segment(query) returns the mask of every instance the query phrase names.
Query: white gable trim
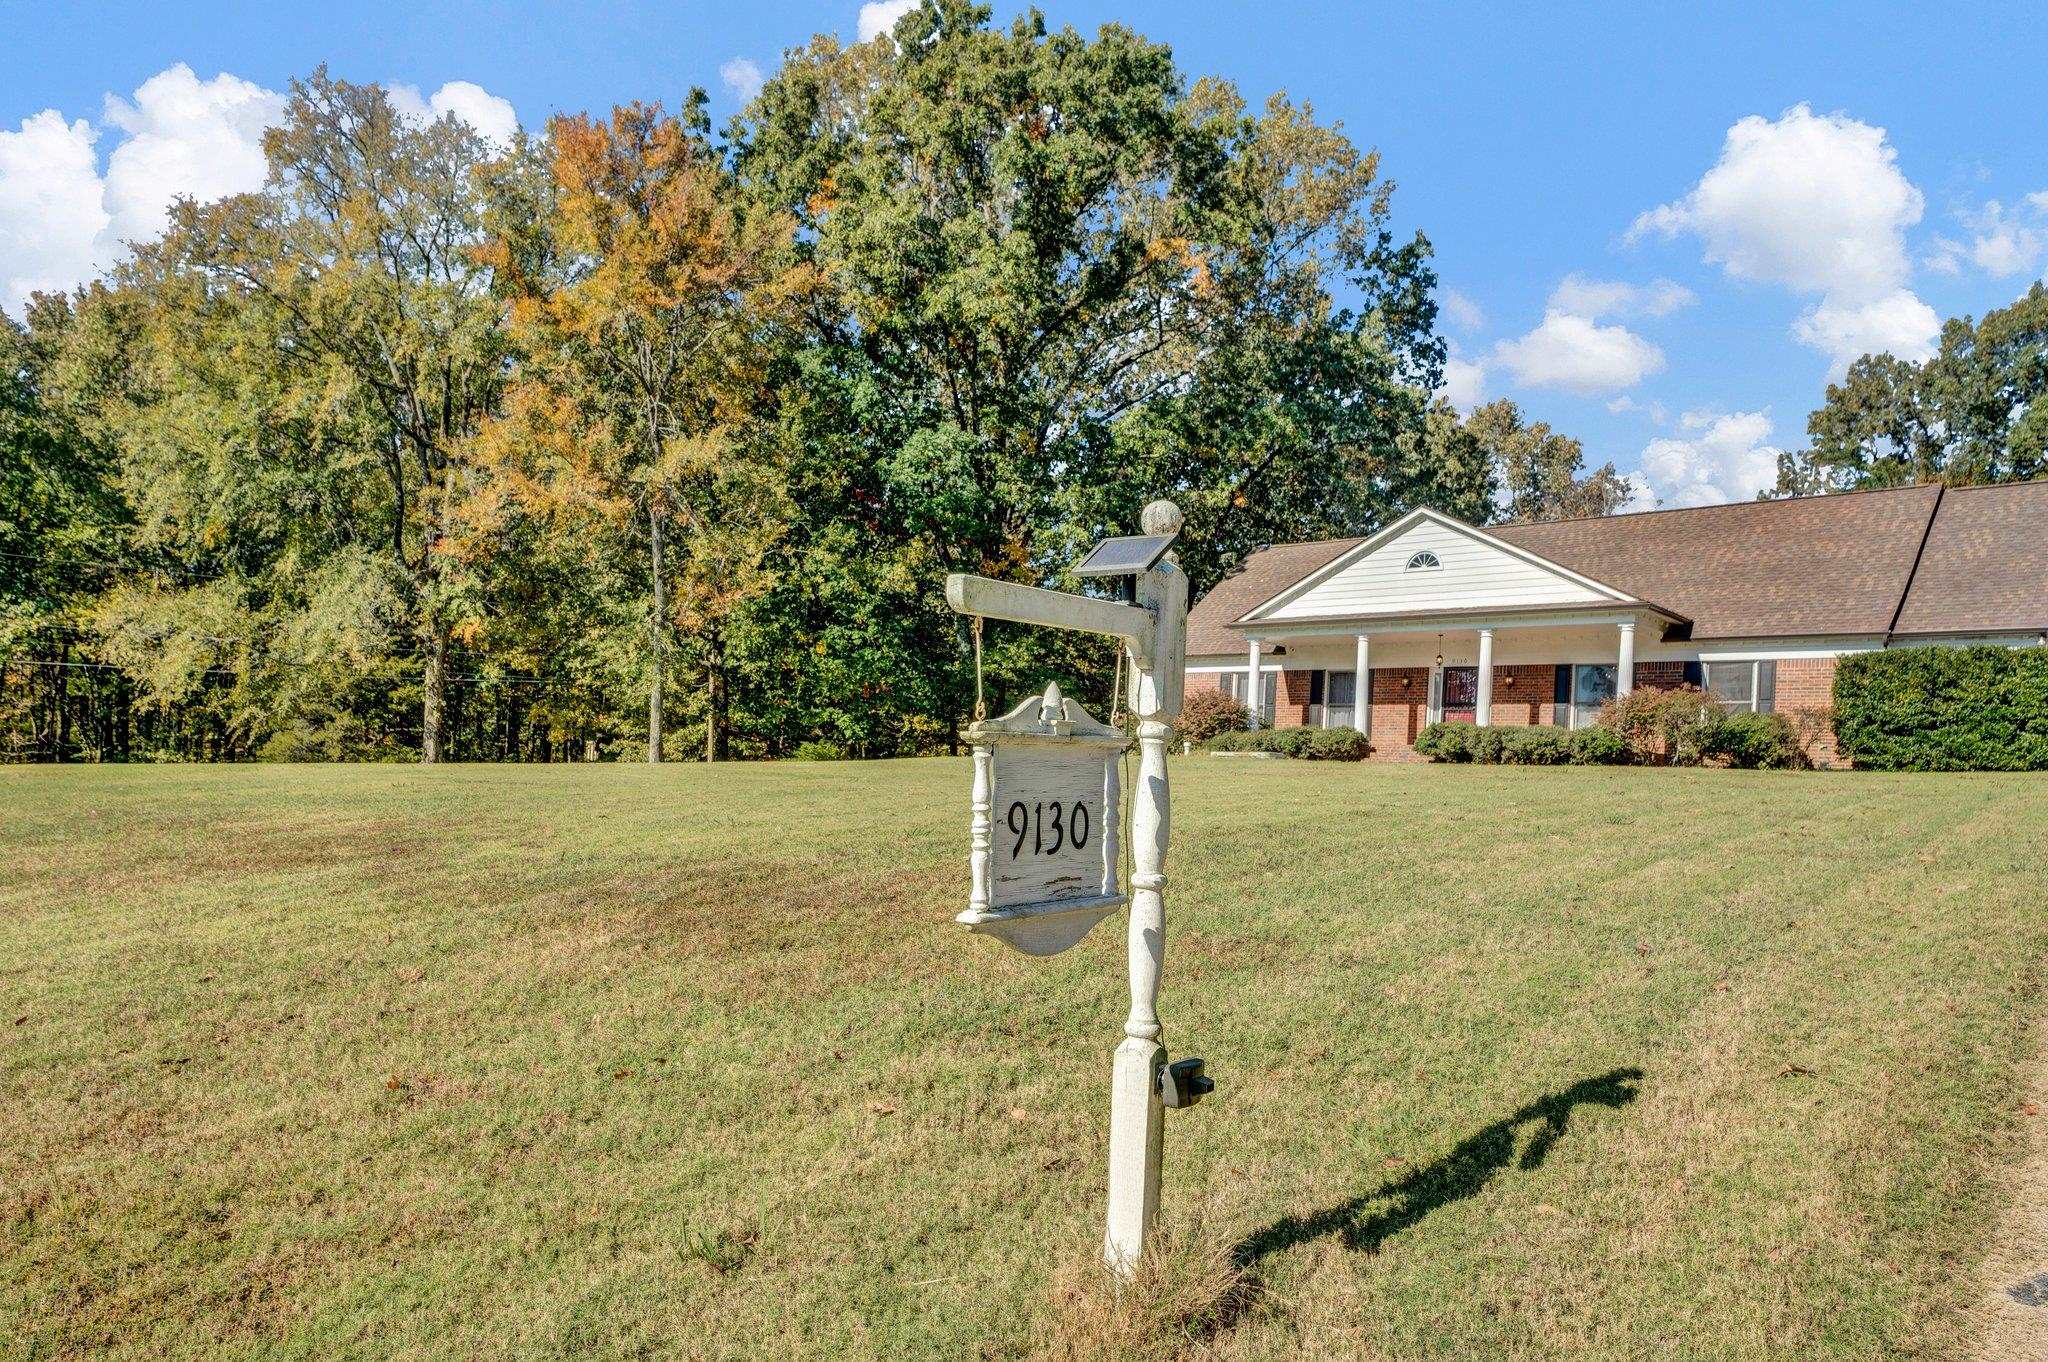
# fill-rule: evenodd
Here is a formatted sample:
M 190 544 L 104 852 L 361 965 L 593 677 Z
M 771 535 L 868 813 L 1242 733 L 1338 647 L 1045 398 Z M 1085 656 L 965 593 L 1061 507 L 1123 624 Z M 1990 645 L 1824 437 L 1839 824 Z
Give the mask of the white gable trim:
M 1460 533 L 1478 543 L 1623 604 L 1648 604 L 1631 595 L 1544 558 L 1457 519 L 1429 508 L 1416 508 L 1320 568 L 1240 616 L 1236 623 L 1258 622 L 1406 532 L 1415 525 L 1426 521 Z

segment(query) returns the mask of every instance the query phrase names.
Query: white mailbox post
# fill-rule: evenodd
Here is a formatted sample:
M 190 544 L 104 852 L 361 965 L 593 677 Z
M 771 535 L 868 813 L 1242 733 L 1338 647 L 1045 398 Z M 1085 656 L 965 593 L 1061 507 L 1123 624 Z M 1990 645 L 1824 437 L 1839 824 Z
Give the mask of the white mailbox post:
M 1188 582 L 1162 544 L 1129 579 L 1134 605 L 1049 591 L 963 574 L 949 575 L 946 588 L 950 607 L 962 614 L 1106 634 L 1122 640 L 1129 680 L 1125 701 L 1137 719 L 1138 776 L 1130 797 L 1132 866 L 1128 931 L 1130 1007 L 1113 1063 L 1105 1259 L 1120 1275 L 1129 1276 L 1145 1250 L 1158 1208 L 1164 1107 L 1189 1105 L 1211 1087 L 1196 1059 L 1169 1066 L 1156 1007 L 1164 952 L 1164 866 L 1171 832 L 1166 747 L 1182 698 Z M 1052 688 L 997 720 L 978 722 L 965 734 L 975 751 L 970 904 L 957 920 L 1035 955 L 1066 950 L 1126 898 L 1115 883 L 1116 757 L 1129 743 Z M 1168 541 L 1181 528 L 1182 514 L 1171 502 L 1157 501 L 1143 510 L 1145 535 Z M 1088 828 L 1078 847 L 1074 840 L 1077 805 Z

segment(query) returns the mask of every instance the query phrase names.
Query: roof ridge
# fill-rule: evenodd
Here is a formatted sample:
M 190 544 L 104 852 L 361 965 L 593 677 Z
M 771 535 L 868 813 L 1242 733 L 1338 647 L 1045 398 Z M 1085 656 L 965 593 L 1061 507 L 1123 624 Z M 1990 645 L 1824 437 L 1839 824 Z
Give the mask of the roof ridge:
M 2048 485 L 2048 476 L 2032 479 L 1945 486 L 1947 493 L 1962 493 L 1986 491 L 2002 491 L 2027 487 Z
M 1731 501 L 1694 506 L 1655 507 L 1643 510 L 1523 521 L 1510 521 L 1491 526 L 1478 527 L 1489 531 L 1529 526 L 1567 524 L 1591 521 L 1611 521 L 1666 514 L 1723 510 L 1736 507 L 1771 506 L 1801 502 L 1837 499 L 1863 495 L 1884 495 L 1940 488 L 1944 484 L 1933 482 L 1878 488 L 1860 488 L 1792 497 L 1756 498 L 1744 501 Z
M 1280 541 L 1263 546 L 1253 552 L 1262 552 L 1281 548 L 1319 546 L 1329 544 L 1350 542 L 1355 544 L 1373 536 L 1370 535 L 1347 535 L 1328 538 L 1290 541 Z

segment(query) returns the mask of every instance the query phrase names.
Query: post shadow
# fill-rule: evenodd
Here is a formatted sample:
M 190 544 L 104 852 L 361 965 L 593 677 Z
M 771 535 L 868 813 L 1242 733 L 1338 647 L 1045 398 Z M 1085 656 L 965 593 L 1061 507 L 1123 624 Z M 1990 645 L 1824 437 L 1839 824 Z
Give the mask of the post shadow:
M 1240 1270 L 1250 1270 L 1268 1255 L 1335 1233 L 1350 1251 L 1373 1253 L 1395 1235 L 1413 1226 L 1437 1208 L 1475 1195 L 1513 1161 L 1524 1172 L 1538 1168 L 1566 1129 L 1574 1109 L 1587 1103 L 1617 1109 L 1635 1100 L 1642 1069 L 1624 1066 L 1534 1101 L 1467 1137 L 1443 1157 L 1388 1180 L 1372 1190 L 1310 1214 L 1285 1217 L 1246 1236 L 1233 1249 L 1232 1260 Z M 1536 1127 L 1517 1161 L 1514 1150 L 1521 1129 L 1532 1122 Z

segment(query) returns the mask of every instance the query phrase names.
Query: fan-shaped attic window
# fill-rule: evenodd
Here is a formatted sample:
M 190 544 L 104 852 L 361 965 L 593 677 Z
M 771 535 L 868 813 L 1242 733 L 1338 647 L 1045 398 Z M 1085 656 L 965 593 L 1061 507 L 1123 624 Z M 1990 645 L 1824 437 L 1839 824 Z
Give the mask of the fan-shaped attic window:
M 1408 571 L 1440 569 L 1442 565 L 1437 555 L 1430 551 L 1421 551 L 1414 554 L 1407 560 L 1406 567 Z

